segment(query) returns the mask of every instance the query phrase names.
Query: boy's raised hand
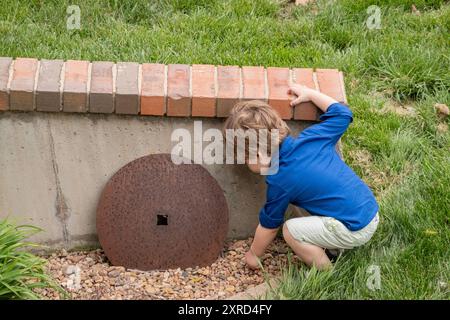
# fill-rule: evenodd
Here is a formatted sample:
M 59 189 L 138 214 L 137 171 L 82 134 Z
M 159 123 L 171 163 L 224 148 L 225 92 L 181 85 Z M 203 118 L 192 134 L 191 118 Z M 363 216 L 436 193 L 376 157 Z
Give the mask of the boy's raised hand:
M 292 100 L 290 104 L 292 107 L 297 105 L 303 102 L 309 101 L 311 100 L 309 94 L 312 89 L 309 88 L 303 85 L 295 84 L 289 84 L 288 94 L 293 96 Z
M 293 96 L 293 99 L 290 104 L 293 107 L 303 102 L 311 101 L 320 109 L 324 112 L 326 112 L 329 106 L 334 103 L 339 102 L 333 98 L 322 93 L 320 91 L 309 88 L 303 85 L 295 84 L 291 83 L 288 90 L 288 94 Z

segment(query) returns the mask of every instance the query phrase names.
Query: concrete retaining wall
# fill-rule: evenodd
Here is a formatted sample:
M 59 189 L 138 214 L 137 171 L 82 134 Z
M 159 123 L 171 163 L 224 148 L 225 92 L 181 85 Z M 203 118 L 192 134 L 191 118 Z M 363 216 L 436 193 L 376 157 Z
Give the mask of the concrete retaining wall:
M 195 118 L 136 117 L 131 116 L 60 113 L 24 113 L 2 112 L 0 118 L 0 217 L 8 216 L 19 223 L 33 224 L 45 230 L 32 239 L 54 247 L 72 248 L 78 246 L 97 244 L 95 217 L 97 202 L 104 186 L 111 176 L 124 165 L 139 157 L 154 153 L 169 153 L 174 145 L 170 140 L 171 132 L 176 128 L 185 128 L 192 131 Z M 230 223 L 228 236 L 232 238 L 242 238 L 252 235 L 258 220 L 258 212 L 265 199 L 265 186 L 264 177 L 251 173 L 244 165 L 205 165 L 204 167 L 213 175 L 223 189 L 230 211 Z M 203 119 L 203 129 L 220 128 L 224 120 L 218 119 Z M 288 123 L 294 132 L 298 132 L 306 126 L 306 122 L 292 121 Z

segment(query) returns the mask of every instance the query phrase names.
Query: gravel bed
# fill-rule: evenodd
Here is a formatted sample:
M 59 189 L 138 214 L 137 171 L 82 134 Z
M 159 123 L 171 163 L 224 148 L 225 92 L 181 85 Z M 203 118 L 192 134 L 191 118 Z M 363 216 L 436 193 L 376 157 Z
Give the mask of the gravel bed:
M 47 267 L 48 271 L 59 284 L 67 290 L 71 299 L 212 299 L 225 299 L 264 282 L 265 277 L 272 278 L 280 274 L 280 269 L 286 264 L 287 256 L 287 247 L 283 240 L 276 240 L 269 248 L 263 259 L 264 271 L 249 269 L 245 264 L 244 256 L 251 243 L 252 239 L 244 240 L 230 241 L 226 243 L 223 253 L 211 266 L 194 268 L 147 271 L 133 270 L 111 265 L 102 250 L 66 252 L 64 249 L 46 257 L 48 261 Z M 59 294 L 52 289 L 42 289 L 38 292 L 46 299 L 60 299 Z

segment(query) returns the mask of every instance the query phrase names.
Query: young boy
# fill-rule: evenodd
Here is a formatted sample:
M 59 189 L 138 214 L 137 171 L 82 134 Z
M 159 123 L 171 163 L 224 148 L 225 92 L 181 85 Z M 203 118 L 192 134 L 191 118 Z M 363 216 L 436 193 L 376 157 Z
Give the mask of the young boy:
M 374 196 L 366 184 L 344 163 L 336 152 L 335 145 L 353 120 L 352 113 L 349 108 L 330 97 L 317 91 L 298 85 L 292 85 L 288 93 L 295 97 L 291 103 L 292 107 L 306 101 L 311 101 L 324 112 L 320 117 L 321 122 L 308 127 L 296 137 L 290 136 L 288 126 L 270 106 L 260 101 L 243 102 L 235 106 L 225 124 L 225 129 L 279 129 L 278 173 L 266 176 L 267 190 L 266 203 L 259 213 L 259 223 L 250 249 L 246 255 L 246 262 L 250 268 L 259 268 L 258 260 L 275 237 L 279 227 L 283 225 L 283 237 L 298 257 L 306 264 L 321 269 L 328 268 L 336 257 L 333 253 L 363 245 L 370 240 L 378 225 L 378 205 Z M 289 219 L 283 224 L 285 211 L 290 203 L 306 210 L 311 216 Z M 258 158 L 256 164 L 247 163 L 251 171 L 258 173 L 267 169 L 267 163 Z

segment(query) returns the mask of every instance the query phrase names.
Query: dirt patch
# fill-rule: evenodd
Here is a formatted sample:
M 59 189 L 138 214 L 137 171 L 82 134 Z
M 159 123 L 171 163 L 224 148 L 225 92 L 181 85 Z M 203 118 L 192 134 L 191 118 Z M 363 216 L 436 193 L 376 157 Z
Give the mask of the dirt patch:
M 350 161 L 361 169 L 362 173 L 362 178 L 372 190 L 377 197 L 381 197 L 383 193 L 388 192 L 390 188 L 395 186 L 408 176 L 414 171 L 414 165 L 407 160 L 401 173 L 396 173 L 391 170 L 382 170 L 374 164 L 372 157 L 369 151 L 362 149 L 354 149 L 347 152 Z
M 448 129 L 448 125 L 445 123 L 439 123 L 437 127 L 438 132 L 443 134 L 447 133 L 449 128 Z
M 370 152 L 366 150 L 362 149 L 354 149 L 348 151 L 348 155 L 353 163 L 360 167 L 363 173 L 363 178 L 365 181 L 374 192 L 375 194 L 379 194 L 383 190 L 383 186 L 386 182 L 387 177 L 386 173 L 376 170 L 375 166 L 372 163 L 372 156 Z
M 401 104 L 395 101 L 389 100 L 389 101 L 385 103 L 383 108 L 380 110 L 382 114 L 383 113 L 390 112 L 395 113 L 401 116 L 412 117 L 416 116 L 416 111 L 411 105 L 405 104 Z

